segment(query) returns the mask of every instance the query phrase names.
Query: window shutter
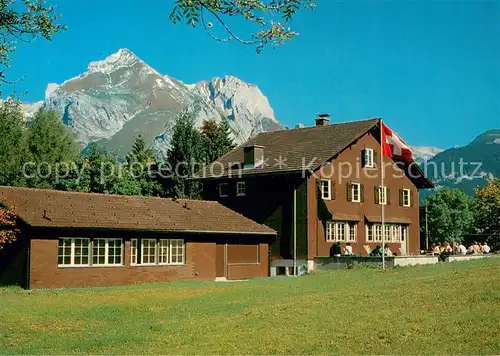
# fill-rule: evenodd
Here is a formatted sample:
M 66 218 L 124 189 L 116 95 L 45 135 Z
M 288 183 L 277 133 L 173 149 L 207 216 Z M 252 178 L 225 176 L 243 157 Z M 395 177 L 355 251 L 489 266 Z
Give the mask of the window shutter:
M 331 181 L 331 199 L 334 200 L 336 196 L 336 186 L 335 181 Z
M 364 184 L 360 184 L 360 202 L 364 202 Z
M 361 152 L 361 166 L 364 167 L 366 166 L 366 149 L 363 149 Z
M 316 196 L 318 200 L 321 199 L 322 199 L 322 188 L 321 184 L 322 184 L 320 179 L 316 179 Z
M 377 167 L 378 163 L 378 158 L 377 160 L 378 155 L 376 150 L 373 150 L 373 166 L 376 167 Z
M 404 198 L 404 191 L 403 189 L 399 189 L 399 205 L 402 206 L 403 206 Z
M 346 184 L 346 193 L 347 201 L 350 202 L 352 201 L 352 189 L 351 184 L 352 183 L 348 182 Z
M 391 198 L 390 189 L 388 186 L 386 189 L 386 199 L 387 205 L 390 205 L 391 203 Z
M 375 204 L 379 204 L 379 191 L 378 186 L 374 186 L 374 202 Z
M 413 191 L 410 190 L 410 206 L 413 207 L 414 203 Z

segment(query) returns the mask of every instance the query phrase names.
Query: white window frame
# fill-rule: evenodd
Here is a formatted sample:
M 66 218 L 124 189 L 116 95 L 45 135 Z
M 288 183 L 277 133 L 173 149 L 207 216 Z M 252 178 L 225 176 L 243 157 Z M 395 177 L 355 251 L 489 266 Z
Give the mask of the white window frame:
M 159 265 L 168 265 L 169 263 L 170 258 L 171 250 L 169 239 L 159 239 L 158 241 L 157 239 L 158 248 L 157 246 L 158 255 L 157 260 Z
M 158 246 L 157 239 L 153 239 L 149 238 L 150 239 L 141 239 L 140 242 L 141 253 L 140 264 L 143 265 L 156 265 L 158 260 L 157 257 L 157 248 Z M 144 262 L 144 258 L 145 254 L 144 255 L 145 246 L 145 242 L 147 241 L 154 241 L 153 254 L 154 252 L 154 258 L 153 262 L 147 261 L 149 262 Z M 150 251 L 149 244 L 147 250 Z M 148 254 L 149 257 L 152 254 Z
M 346 241 L 349 242 L 356 242 L 357 240 L 357 223 L 353 222 L 349 222 L 351 223 L 348 223 L 348 228 L 349 232 L 347 235 Z M 352 232 L 351 230 L 352 228 Z
M 92 252 L 92 265 L 95 266 L 113 266 L 111 265 L 119 266 L 123 265 L 123 240 L 119 238 L 94 238 L 93 241 L 93 249 L 94 251 L 94 244 L 98 241 L 104 241 L 104 263 L 94 263 L 94 258 L 97 257 L 97 262 L 99 257 L 99 254 L 95 255 L 93 251 Z M 118 241 L 116 240 L 120 240 L 120 262 L 118 263 L 109 263 L 108 259 L 110 256 L 110 249 L 109 242 L 112 241 Z
M 169 259 L 169 265 L 183 265 L 186 263 L 185 258 L 186 260 L 185 247 L 185 241 L 182 239 L 170 239 L 169 242 L 169 252 L 170 250 Z M 176 250 L 176 259 L 178 259 L 180 255 L 181 259 L 180 263 L 179 261 L 173 262 L 174 256 L 174 250 Z M 175 247 L 173 244 L 174 240 L 177 244 Z M 178 243 L 178 242 L 181 241 L 180 247 Z M 180 249 L 180 254 L 178 253 L 179 251 Z
M 411 205 L 411 193 L 410 189 L 403 189 L 402 206 L 406 207 L 410 207 Z M 405 203 L 405 198 L 407 198 L 407 200 Z
M 332 187 L 331 180 L 326 179 L 322 179 L 321 182 L 321 196 L 323 200 L 331 200 L 332 192 Z M 325 182 L 326 184 L 326 192 L 325 189 Z
M 130 253 L 131 259 L 130 264 L 133 265 L 137 265 L 138 263 L 138 248 L 139 240 L 136 238 L 130 240 L 131 254 Z
M 392 242 L 398 243 L 402 241 L 401 240 L 402 226 L 399 224 L 393 224 L 392 227 Z
M 400 224 L 386 223 L 384 226 L 384 242 L 389 243 L 401 243 L 405 228 L 405 225 Z M 366 224 L 366 241 L 372 243 L 377 243 L 382 242 L 382 223 L 374 223 L 372 224 Z M 370 234 L 373 237 L 370 240 Z
M 345 242 L 346 240 L 346 222 L 335 222 L 334 225 L 334 240 L 340 242 Z
M 225 187 L 226 189 L 226 193 L 228 190 L 227 191 L 228 187 L 228 183 L 219 183 L 218 189 L 219 195 L 219 197 L 228 197 L 228 194 L 227 193 L 225 194 L 222 193 L 222 187 Z
M 326 238 L 326 242 L 344 242 L 342 243 L 351 242 L 357 242 L 357 222 L 351 221 L 327 221 Z M 351 235 L 351 230 L 352 226 L 354 229 Z
M 374 230 L 373 233 L 373 241 L 376 242 L 382 242 L 382 225 L 380 224 L 374 224 L 372 225 Z
M 351 202 L 360 203 L 361 201 L 361 184 L 359 183 L 351 183 Z M 357 189 L 357 200 L 355 197 L 355 186 Z
M 404 238 L 404 242 L 406 245 L 408 240 L 409 234 L 409 229 L 408 225 L 402 225 L 401 228 L 401 241 L 399 242 L 403 242 L 403 238 Z
M 369 242 L 375 242 L 374 237 L 374 233 L 373 224 L 367 224 L 366 227 L 366 241 Z M 371 240 L 370 238 L 371 235 Z
M 375 167 L 374 156 L 374 150 L 370 148 L 366 148 L 364 151 L 364 167 L 369 168 L 373 168 Z
M 62 241 L 66 241 L 71 240 L 70 255 L 70 264 L 64 264 L 64 258 L 65 256 L 63 252 L 63 263 L 59 263 L 59 250 L 58 253 L 58 266 L 64 267 L 69 266 L 80 267 L 91 266 L 91 249 L 90 238 L 67 238 L 63 237 L 59 238 L 58 245 L 58 251 L 59 249 L 59 243 Z M 85 264 L 79 263 L 75 263 L 76 252 L 75 240 L 82 240 L 87 242 L 87 249 L 88 253 L 86 257 L 87 257 L 87 263 Z M 79 255 L 80 260 L 83 255 Z M 80 250 L 84 248 L 83 244 Z M 64 253 L 64 247 L 63 250 Z
M 391 224 L 384 224 L 384 242 L 391 242 L 392 240 L 392 228 Z
M 378 199 L 379 205 L 387 205 L 387 187 L 385 186 L 378 186 Z
M 149 266 L 182 265 L 186 265 L 186 243 L 184 239 L 168 239 L 146 238 L 144 239 L 131 239 L 131 265 L 136 266 L 144 265 Z M 145 241 L 154 241 L 154 262 L 144 262 Z M 138 245 L 140 245 L 140 263 L 138 260 Z M 176 262 L 172 262 L 175 258 Z M 150 251 L 149 247 L 147 250 Z
M 239 196 L 246 196 L 246 185 L 244 181 L 238 181 L 236 184 L 236 195 Z

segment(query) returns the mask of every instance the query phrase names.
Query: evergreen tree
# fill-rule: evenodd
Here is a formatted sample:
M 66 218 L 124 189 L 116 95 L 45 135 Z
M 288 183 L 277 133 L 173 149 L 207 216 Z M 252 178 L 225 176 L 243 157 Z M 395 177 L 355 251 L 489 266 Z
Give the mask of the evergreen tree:
M 146 165 L 151 165 L 157 163 L 152 149 L 146 147 L 146 143 L 141 134 L 136 139 L 133 145 L 132 151 L 126 156 L 126 160 L 129 165 L 133 162 L 137 162 Z
M 158 164 L 152 149 L 147 147 L 145 141 L 140 134 L 135 141 L 131 152 L 126 157 L 127 166 L 130 173 L 137 181 L 141 189 L 141 194 L 145 196 L 155 196 L 162 195 L 162 187 L 159 181 L 158 172 Z
M 202 125 L 201 131 L 204 139 L 205 151 L 206 156 L 205 158 L 208 163 L 213 162 L 225 154 L 231 151 L 235 146 L 230 136 L 231 134 L 229 124 L 227 119 L 223 118 L 219 124 L 214 120 L 205 120 Z
M 51 187 L 55 184 L 54 180 L 57 174 L 57 167 L 60 163 L 66 166 L 73 164 L 77 157 L 79 151 L 79 147 L 75 140 L 74 136 L 64 124 L 56 112 L 52 110 L 46 110 L 42 108 L 35 115 L 32 121 L 29 123 L 27 135 L 30 158 L 33 163 L 32 167 L 36 166 L 36 171 L 32 171 L 30 175 L 32 177 L 28 181 L 28 185 L 32 186 L 47 187 Z
M 126 165 L 119 164 L 116 158 L 107 152 L 103 147 L 95 143 L 89 145 L 88 154 L 80 156 L 69 177 L 61 181 L 55 188 L 73 191 L 127 195 L 142 195 L 141 187 L 138 181 L 128 169 Z
M 201 191 L 201 187 L 200 183 L 185 179 L 191 176 L 206 162 L 206 156 L 203 136 L 194 126 L 194 118 L 186 111 L 182 111 L 178 116 L 175 123 L 170 144 L 171 146 L 167 154 L 167 162 L 170 169 L 170 173 L 171 177 L 168 181 L 168 195 L 174 197 L 186 197 L 195 198 L 200 196 Z
M 27 158 L 27 150 L 25 132 L 25 126 L 23 122 L 23 116 L 18 102 L 9 99 L 0 106 L 0 185 L 22 185 L 24 180 L 22 172 L 24 164 Z

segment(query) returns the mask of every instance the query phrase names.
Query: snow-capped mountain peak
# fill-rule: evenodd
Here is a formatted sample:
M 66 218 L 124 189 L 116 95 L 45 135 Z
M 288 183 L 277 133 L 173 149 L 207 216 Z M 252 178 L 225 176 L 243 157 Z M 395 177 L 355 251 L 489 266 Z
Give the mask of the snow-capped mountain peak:
M 124 67 L 132 65 L 138 61 L 139 59 L 133 52 L 128 49 L 122 48 L 115 53 L 110 55 L 103 60 L 89 63 L 88 68 L 88 73 L 100 72 L 105 73 L 109 73 L 120 67 Z
M 420 163 L 429 160 L 444 150 L 440 148 L 427 146 L 412 146 L 410 148 L 412 152 L 415 162 Z
M 187 110 L 193 115 L 196 125 L 200 126 L 203 120 L 228 118 L 233 136 L 238 144 L 245 141 L 249 136 L 259 132 L 272 130 L 281 128 L 267 99 L 256 85 L 249 84 L 233 76 L 226 76 L 189 85 L 171 77 L 159 73 L 128 49 L 121 49 L 102 60 L 91 62 L 87 71 L 66 81 L 59 85 L 51 83 L 47 86 L 44 106 L 59 112 L 65 124 L 70 127 L 80 142 L 85 145 L 93 141 L 100 141 L 113 151 L 124 154 L 129 151 L 137 135 L 141 134 L 145 138 L 151 140 L 158 152 L 164 152 L 168 146 L 170 130 L 178 113 L 183 109 Z
M 59 84 L 55 83 L 49 83 L 47 86 L 45 93 L 45 97 L 46 99 L 50 97 L 51 94 L 59 88 Z

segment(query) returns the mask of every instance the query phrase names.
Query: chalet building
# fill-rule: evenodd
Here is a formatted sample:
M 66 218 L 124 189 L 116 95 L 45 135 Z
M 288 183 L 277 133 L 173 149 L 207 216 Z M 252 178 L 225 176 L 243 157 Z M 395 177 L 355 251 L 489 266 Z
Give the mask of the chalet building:
M 385 215 L 385 240 L 393 253 L 401 255 L 419 255 L 419 189 L 434 187 L 416 164 L 385 157 L 383 168 L 381 164 L 380 119 L 334 124 L 329 124 L 328 115 L 321 115 L 316 121 L 316 126 L 312 127 L 278 131 L 259 134 L 200 171 L 195 178 L 202 180 L 204 198 L 217 201 L 259 223 L 267 225 L 278 231 L 277 241 L 270 246 L 272 260 L 293 258 L 294 250 L 298 259 L 307 260 L 309 266 L 316 258 L 330 256 L 333 244 L 339 242 L 344 246 L 350 242 L 354 253 L 366 255 L 366 251 L 382 244 L 381 210 L 383 204 Z M 384 173 L 384 184 L 381 183 L 382 168 Z
M 27 288 L 49 288 L 116 285 L 187 280 L 242 279 L 252 277 L 266 277 L 269 273 L 269 244 L 276 239 L 276 232 L 268 227 L 254 222 L 216 202 L 79 193 L 24 188 L 0 187 L 0 205 L 6 207 L 19 218 L 21 232 L 16 242 L 7 245 L 0 252 L 0 284 L 17 283 Z

